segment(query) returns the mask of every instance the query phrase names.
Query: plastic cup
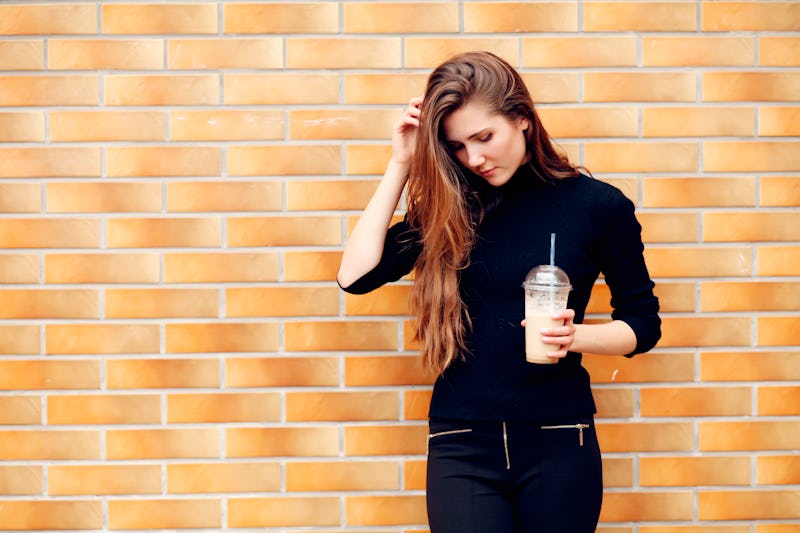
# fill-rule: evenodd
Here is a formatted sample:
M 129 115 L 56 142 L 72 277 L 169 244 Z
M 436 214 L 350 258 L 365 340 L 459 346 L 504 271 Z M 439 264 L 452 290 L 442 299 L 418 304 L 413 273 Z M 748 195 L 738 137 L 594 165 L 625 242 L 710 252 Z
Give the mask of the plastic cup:
M 531 269 L 522 285 L 525 291 L 526 349 L 526 360 L 531 363 L 546 364 L 557 364 L 558 359 L 549 357 L 545 354 L 559 350 L 557 346 L 543 343 L 540 329 L 563 326 L 563 320 L 557 320 L 552 318 L 553 313 L 566 309 L 569 292 L 572 288 L 567 274 L 561 269 L 556 266 L 548 265 L 541 265 Z

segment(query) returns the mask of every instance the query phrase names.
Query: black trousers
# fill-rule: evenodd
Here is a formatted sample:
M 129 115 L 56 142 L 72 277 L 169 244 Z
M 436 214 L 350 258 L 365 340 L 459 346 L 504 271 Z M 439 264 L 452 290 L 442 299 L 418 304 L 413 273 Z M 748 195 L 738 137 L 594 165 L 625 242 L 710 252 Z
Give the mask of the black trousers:
M 601 457 L 592 418 L 557 421 L 552 423 L 516 422 L 479 422 L 432 418 L 429 423 L 427 479 L 427 507 L 431 533 L 590 533 L 595 531 L 601 507 L 603 491 Z

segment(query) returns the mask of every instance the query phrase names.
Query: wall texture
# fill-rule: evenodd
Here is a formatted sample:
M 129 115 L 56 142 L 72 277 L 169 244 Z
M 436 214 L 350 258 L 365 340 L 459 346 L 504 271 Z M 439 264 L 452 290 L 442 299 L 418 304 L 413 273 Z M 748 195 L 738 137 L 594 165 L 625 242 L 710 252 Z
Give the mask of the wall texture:
M 334 281 L 342 244 L 389 158 L 389 131 L 408 98 L 421 92 L 429 69 L 456 51 L 488 48 L 520 67 L 547 126 L 570 156 L 635 200 L 664 312 L 664 337 L 653 353 L 631 359 L 585 356 L 596 390 L 607 489 L 600 530 L 609 533 L 798 533 L 800 524 L 800 3 L 775 1 L 551 2 L 438 1 L 418 2 L 327 1 L 33 2 L 0 2 L 0 478 L 0 530 L 208 530 L 391 533 L 424 531 L 425 417 L 431 379 L 419 371 L 406 309 L 407 279 L 361 298 L 343 295 Z M 600 284 L 591 303 L 592 320 L 607 319 L 609 294 Z

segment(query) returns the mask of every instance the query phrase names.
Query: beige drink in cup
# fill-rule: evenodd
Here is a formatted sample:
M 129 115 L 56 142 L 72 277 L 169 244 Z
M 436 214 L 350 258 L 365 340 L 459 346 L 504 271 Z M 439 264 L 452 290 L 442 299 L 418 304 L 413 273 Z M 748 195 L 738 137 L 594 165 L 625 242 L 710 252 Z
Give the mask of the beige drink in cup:
M 562 326 L 564 320 L 556 320 L 552 318 L 553 313 L 565 309 L 571 287 L 568 277 L 564 271 L 556 266 L 546 265 L 540 265 L 529 272 L 523 284 L 525 291 L 525 314 L 526 360 L 531 363 L 548 364 L 558 363 L 558 359 L 547 357 L 547 353 L 557 351 L 558 346 L 543 343 L 540 329 Z

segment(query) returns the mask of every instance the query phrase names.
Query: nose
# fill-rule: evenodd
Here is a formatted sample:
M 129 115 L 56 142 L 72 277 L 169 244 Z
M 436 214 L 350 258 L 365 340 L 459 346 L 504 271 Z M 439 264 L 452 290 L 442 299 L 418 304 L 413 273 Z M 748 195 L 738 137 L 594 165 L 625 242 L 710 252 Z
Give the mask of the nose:
M 483 165 L 485 158 L 479 149 L 476 148 L 468 149 L 467 158 L 468 167 L 476 169 Z

